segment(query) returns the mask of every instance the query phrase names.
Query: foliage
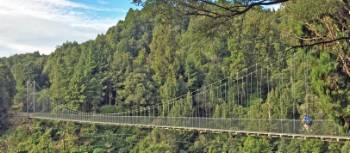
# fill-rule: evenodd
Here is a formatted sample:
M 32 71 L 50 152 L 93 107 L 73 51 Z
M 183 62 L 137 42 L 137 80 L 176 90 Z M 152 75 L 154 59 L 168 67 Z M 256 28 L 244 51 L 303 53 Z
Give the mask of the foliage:
M 2 131 L 6 129 L 8 125 L 7 121 L 8 119 L 7 117 L 9 109 L 10 109 L 10 104 L 12 100 L 16 93 L 15 86 L 16 86 L 14 77 L 7 66 L 1 63 L 1 60 L 0 63 L 0 131 Z
M 76 42 L 67 42 L 58 47 L 52 54 L 45 56 L 38 53 L 19 55 L 0 59 L 0 130 L 5 126 L 6 113 L 12 103 L 14 108 L 26 110 L 26 81 L 36 81 L 37 101 L 43 103 L 61 104 L 73 110 L 88 112 L 115 113 L 127 111 L 131 109 L 143 109 L 155 105 L 168 103 L 173 98 L 182 96 L 179 103 L 175 103 L 154 113 L 176 117 L 197 115 L 211 117 L 252 117 L 267 119 L 276 118 L 299 119 L 305 114 L 310 114 L 316 119 L 334 120 L 343 133 L 350 132 L 350 119 L 349 42 L 339 41 L 313 46 L 314 40 L 331 40 L 348 34 L 348 26 L 346 18 L 338 14 L 345 10 L 340 0 L 297 0 L 284 3 L 279 11 L 271 11 L 255 7 L 241 16 L 234 18 L 217 19 L 203 16 L 181 16 L 176 7 L 170 7 L 164 3 L 148 3 L 140 10 L 130 9 L 124 21 L 120 21 L 104 34 L 98 35 L 95 39 L 80 44 Z M 33 127 L 21 127 L 6 134 L 4 138 L 9 146 L 9 152 L 38 152 L 51 149 L 55 152 L 69 148 L 69 152 L 244 152 L 347 152 L 350 144 L 338 145 L 314 140 L 310 141 L 292 140 L 274 140 L 263 138 L 234 138 L 225 134 L 199 134 L 195 132 L 167 132 L 157 129 L 150 131 L 131 128 L 117 128 L 57 123 L 42 123 L 35 120 Z M 262 82 L 262 91 L 250 89 L 251 94 L 240 97 L 250 104 L 238 104 L 237 95 L 223 95 L 222 91 L 226 90 L 226 85 L 211 89 L 206 89 L 214 82 L 235 82 L 240 72 L 249 71 L 249 67 L 258 63 L 261 67 L 268 67 L 271 74 L 271 87 Z M 207 106 L 202 103 L 208 97 L 202 93 L 195 95 L 197 90 L 208 90 L 208 94 L 214 95 Z M 227 1 L 219 1 L 220 5 L 227 6 Z M 131 136 L 113 136 L 117 134 L 131 134 Z M 228 92 L 233 93 L 238 89 L 229 88 Z M 258 78 L 251 78 L 253 82 L 259 82 Z M 278 82 L 284 77 L 285 84 Z M 248 87 L 248 84 L 243 84 L 241 88 Z

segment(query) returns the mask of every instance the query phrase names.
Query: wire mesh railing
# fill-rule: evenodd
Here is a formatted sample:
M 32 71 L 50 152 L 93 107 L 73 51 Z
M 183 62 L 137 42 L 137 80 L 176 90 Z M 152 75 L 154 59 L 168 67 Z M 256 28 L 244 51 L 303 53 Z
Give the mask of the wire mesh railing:
M 231 118 L 212 118 L 190 117 L 173 117 L 151 116 L 111 116 L 102 114 L 84 113 L 69 113 L 31 113 L 29 117 L 38 119 L 59 120 L 66 121 L 107 124 L 126 125 L 134 126 L 157 127 L 164 127 L 175 128 L 192 129 L 214 131 L 225 131 L 229 132 L 242 131 L 251 131 L 271 133 L 288 133 L 292 134 L 315 135 L 319 135 L 346 136 L 350 137 L 350 134 L 342 132 L 341 127 L 337 126 L 333 121 L 327 120 L 315 120 L 311 128 L 306 130 L 300 120 L 284 119 L 253 119 Z

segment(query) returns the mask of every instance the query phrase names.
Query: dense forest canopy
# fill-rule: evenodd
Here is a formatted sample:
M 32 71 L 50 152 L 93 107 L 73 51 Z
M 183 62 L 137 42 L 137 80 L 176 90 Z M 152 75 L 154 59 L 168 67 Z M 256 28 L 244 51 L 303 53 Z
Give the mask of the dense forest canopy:
M 254 0 L 230 1 L 222 0 L 216 1 L 198 0 L 182 1 L 146 0 L 148 1 L 133 1 L 144 6 L 141 10 L 129 10 L 125 20 L 119 22 L 104 34 L 98 35 L 95 39 L 80 44 L 76 42 L 67 42 L 59 46 L 52 54 L 45 56 L 38 53 L 19 55 L 0 59 L 0 128 L 6 127 L 3 119 L 10 103 L 15 110 L 26 110 L 26 81 L 36 81 L 37 102 L 46 102 L 49 98 L 52 103 L 65 105 L 71 109 L 87 112 L 113 113 L 120 112 L 133 108 L 143 108 L 156 104 L 165 103 L 168 99 L 184 95 L 188 98 L 186 105 L 173 107 L 170 113 L 161 115 L 189 116 L 192 107 L 198 107 L 192 99 L 190 93 L 218 80 L 235 77 L 237 73 L 256 63 L 270 65 L 275 78 L 282 72 L 292 68 L 289 62 L 293 56 L 303 68 L 307 65 L 305 58 L 311 63 L 309 82 L 311 90 L 307 95 L 301 89 L 296 95 L 303 101 L 298 102 L 297 116 L 301 117 L 305 113 L 307 97 L 314 97 L 313 105 L 309 113 L 317 119 L 334 120 L 344 133 L 350 131 L 350 66 L 349 37 L 350 5 L 347 0 Z M 9 145 L 23 151 L 35 152 L 50 145 L 58 147 L 63 147 L 59 139 L 70 138 L 75 140 L 66 145 L 72 148 L 69 152 L 89 151 L 112 152 L 182 152 L 264 152 L 348 152 L 350 144 L 341 145 L 317 141 L 273 140 L 262 138 L 235 138 L 222 134 L 205 136 L 197 133 L 185 133 L 167 132 L 157 129 L 145 135 L 144 131 L 137 129 L 117 129 L 69 124 L 60 126 L 69 128 L 66 135 L 62 134 L 64 128 L 49 128 L 49 124 L 39 122 L 32 126 L 45 127 L 28 131 L 23 128 L 13 132 L 17 135 L 9 135 L 9 142 L 24 139 L 24 143 Z M 249 112 L 247 108 L 240 107 L 233 110 L 228 110 L 228 104 L 214 103 L 211 109 L 215 117 L 231 117 L 241 113 L 250 113 L 256 117 L 269 118 L 268 114 L 279 109 L 270 106 L 278 105 L 276 99 L 287 96 L 288 87 L 274 87 L 281 90 L 268 93 L 265 99 L 257 99 L 259 106 L 254 105 L 245 107 L 262 107 L 260 111 Z M 124 139 L 115 137 L 97 138 L 90 142 L 78 139 L 81 134 L 98 133 L 102 131 L 107 135 L 114 133 L 131 133 L 135 135 Z M 276 11 L 267 10 L 261 6 L 281 3 L 281 8 Z M 25 137 L 34 133 L 36 146 L 25 146 L 32 141 Z M 283 118 L 291 118 L 291 106 L 286 101 L 287 109 Z M 301 75 L 294 79 L 293 84 L 298 85 L 305 78 Z M 102 146 L 97 149 L 93 147 L 85 147 L 81 142 Z M 185 138 L 190 141 L 186 144 L 180 144 L 174 141 Z M 106 144 L 101 144 L 100 139 L 105 140 Z M 134 138 L 143 135 L 143 139 Z M 118 142 L 126 144 L 121 146 Z M 49 143 L 44 141 L 50 139 Z
M 11 73 L 9 68 L 4 64 L 0 61 L 0 131 L 2 131 L 6 129 L 7 127 L 7 118 L 8 112 L 10 109 L 10 104 L 11 100 L 15 95 L 15 80 Z

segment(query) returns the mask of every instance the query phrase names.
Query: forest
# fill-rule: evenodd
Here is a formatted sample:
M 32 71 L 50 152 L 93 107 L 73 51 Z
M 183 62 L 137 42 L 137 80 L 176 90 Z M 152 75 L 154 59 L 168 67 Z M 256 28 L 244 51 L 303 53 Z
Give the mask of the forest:
M 108 29 L 105 34 L 98 35 L 94 40 L 78 43 L 73 40 L 60 45 L 50 55 L 43 55 L 38 52 L 16 55 L 0 59 L 0 152 L 36 153 L 65 152 L 73 153 L 136 152 L 152 153 L 189 152 L 227 153 L 240 152 L 254 153 L 267 152 L 316 153 L 321 152 L 350 153 L 350 142 L 326 142 L 316 139 L 302 140 L 244 136 L 235 136 L 225 133 L 201 133 L 194 131 L 184 131 L 93 125 L 64 122 L 46 122 L 38 120 L 23 120 L 10 118 L 11 113 L 26 110 L 27 81 L 35 81 L 36 99 L 38 103 L 48 101 L 61 104 L 72 110 L 85 112 L 112 113 L 122 112 L 131 108 L 144 108 L 157 104 L 165 103 L 168 99 L 188 94 L 225 78 L 235 78 L 237 73 L 256 63 L 270 65 L 275 78 L 281 72 L 291 69 L 289 61 L 295 57 L 300 67 L 305 66 L 307 61 L 311 63 L 309 78 L 310 93 L 306 94 L 300 90 L 296 95 L 303 100 L 298 101 L 297 117 L 301 118 L 304 113 L 308 97 L 312 97 L 312 107 L 307 111 L 316 119 L 333 120 L 343 133 L 350 133 L 350 13 L 350 2 L 346 0 L 284 0 L 279 10 L 269 10 L 260 5 L 254 6 L 243 12 L 228 9 L 236 3 L 244 3 L 225 0 L 216 1 L 214 5 L 196 2 L 182 5 L 181 0 L 167 1 L 148 0 L 146 1 L 134 1 L 136 5 L 143 5 L 141 10 L 130 9 L 124 19 Z M 280 104 L 271 100 L 258 99 L 259 103 L 236 109 L 229 109 L 232 104 L 219 102 L 212 104 L 213 117 L 225 117 L 245 113 L 268 118 L 269 111 L 281 111 L 276 108 L 267 107 Z M 171 116 L 184 116 L 191 113 L 191 107 L 202 107 L 189 103 L 188 105 L 171 108 Z M 286 96 L 289 89 L 276 85 L 279 90 L 268 94 L 267 99 L 278 99 Z M 288 105 L 283 117 L 291 118 L 291 106 Z M 247 111 L 259 104 L 260 111 Z M 296 84 L 304 79 L 302 75 L 294 79 Z

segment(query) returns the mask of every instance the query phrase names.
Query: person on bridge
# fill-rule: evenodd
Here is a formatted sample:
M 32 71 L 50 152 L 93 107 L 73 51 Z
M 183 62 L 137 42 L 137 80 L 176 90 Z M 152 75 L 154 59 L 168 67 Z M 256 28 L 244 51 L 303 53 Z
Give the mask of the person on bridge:
M 311 126 L 313 122 L 313 121 L 312 117 L 308 115 L 304 115 L 303 119 L 304 127 L 307 131 Z

